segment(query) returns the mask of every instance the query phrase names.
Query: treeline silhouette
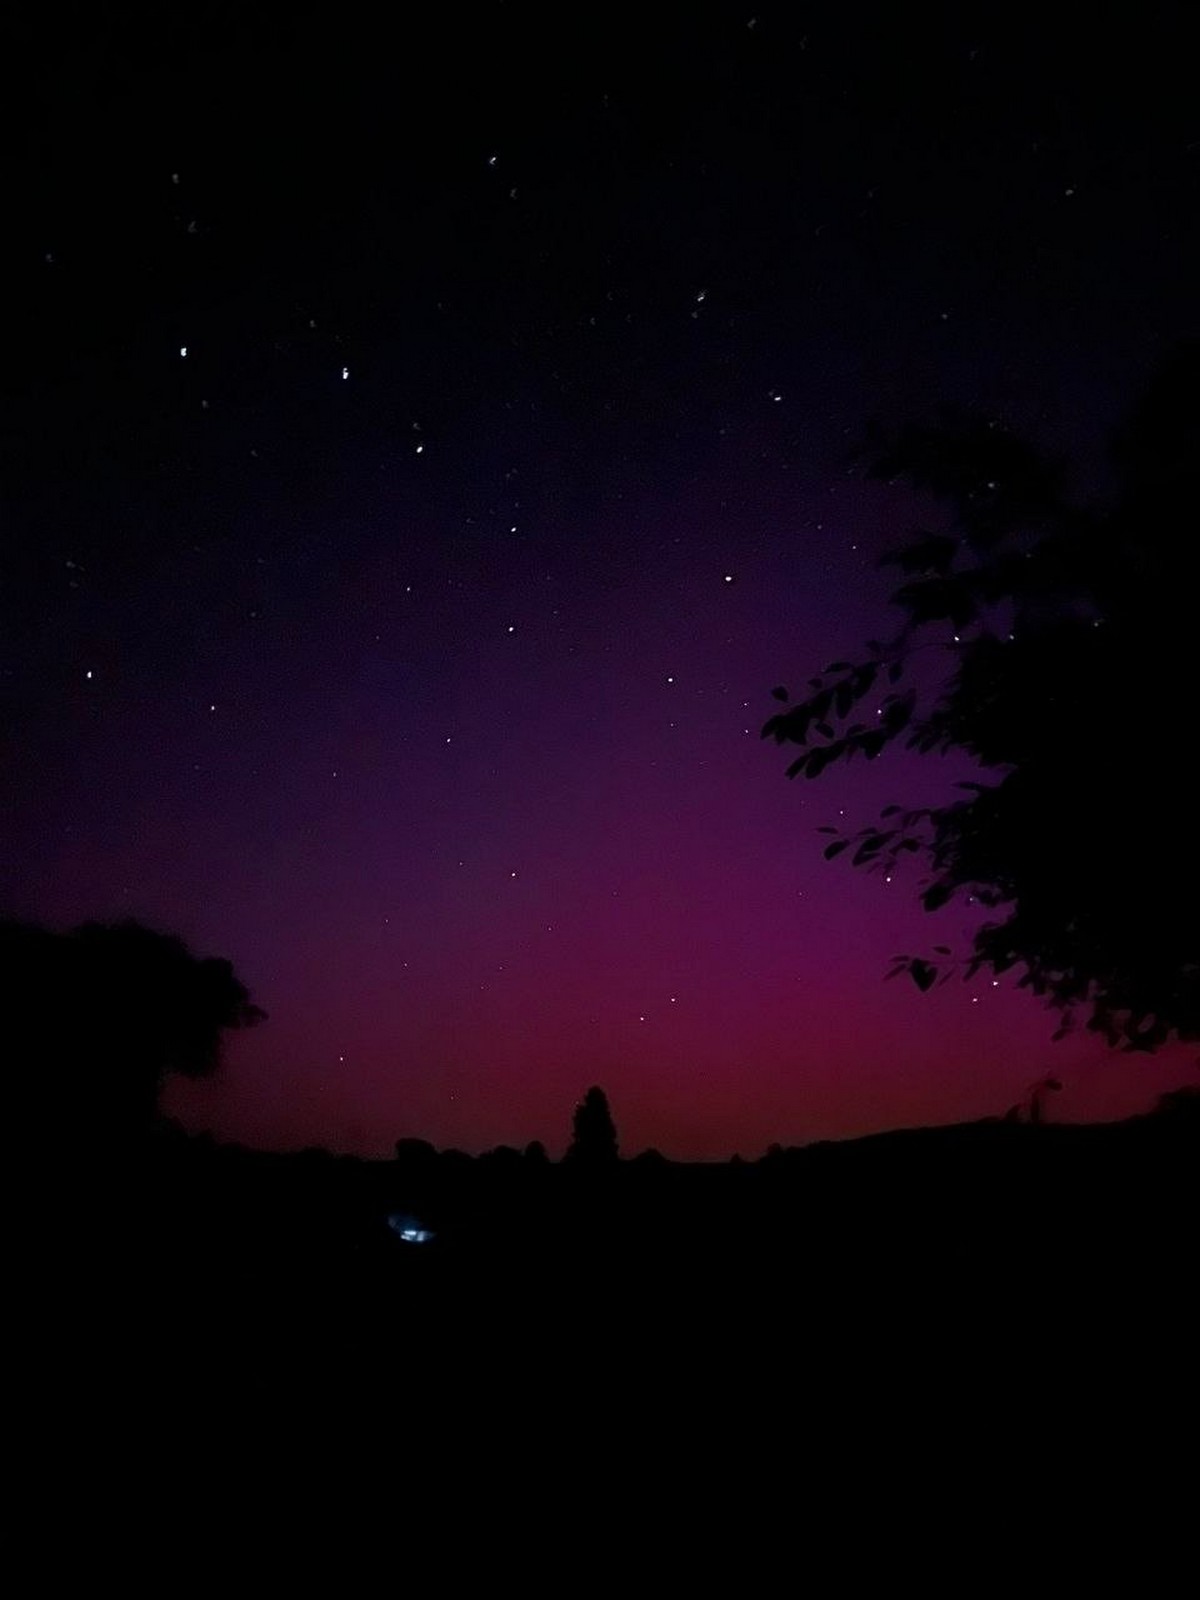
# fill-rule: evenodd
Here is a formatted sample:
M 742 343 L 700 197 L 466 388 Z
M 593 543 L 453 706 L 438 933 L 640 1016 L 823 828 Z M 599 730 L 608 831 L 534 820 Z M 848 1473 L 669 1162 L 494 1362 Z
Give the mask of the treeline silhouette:
M 606 1139 L 604 1160 L 550 1159 L 540 1142 L 470 1154 L 409 1137 L 398 1139 L 392 1159 L 370 1159 L 316 1149 L 284 1154 L 253 1151 L 164 1126 L 153 1144 L 152 1214 L 137 1236 L 141 1276 L 169 1298 L 318 1317 L 402 1318 L 427 1329 L 458 1318 L 468 1305 L 519 1302 L 525 1315 L 601 1295 L 607 1305 L 674 1317 L 691 1305 L 709 1318 L 743 1317 L 747 1304 L 780 1308 L 800 1293 L 839 1315 L 899 1295 L 927 1315 L 948 1298 L 997 1300 L 1012 1314 L 1136 1294 L 1144 1308 L 1185 1288 L 1181 1265 L 1192 1245 L 1195 1162 L 1200 1150 L 1200 1092 L 1189 1088 L 1164 1097 L 1151 1113 L 1114 1124 L 1076 1125 L 1004 1118 L 789 1148 L 774 1145 L 758 1159 L 705 1163 L 675 1162 L 652 1150 L 619 1160 Z
M 374 1421 L 404 1430 L 466 1402 L 477 1416 L 501 1399 L 549 1401 L 544 1427 L 560 1428 L 563 1360 L 580 1363 L 588 1436 L 602 1423 L 597 1392 L 660 1412 L 665 1393 L 706 1427 L 718 1395 L 742 1416 L 748 1384 L 757 1384 L 764 1416 L 789 1386 L 803 1390 L 806 1411 L 841 1412 L 846 1391 L 923 1394 L 974 1392 L 1019 1351 L 1119 1345 L 1124 1361 L 1137 1338 L 1161 1345 L 1172 1330 L 1189 1326 L 1200 1096 L 1194 1088 L 1166 1096 L 1152 1113 L 1116 1125 L 1074 1126 L 1045 1121 L 1041 1107 L 1053 1088 L 1039 1079 L 1012 1118 L 768 1151 L 759 1158 L 687 1164 L 650 1150 L 623 1157 L 614 1112 L 598 1085 L 581 1096 L 561 1160 L 537 1141 L 473 1155 L 403 1136 L 387 1160 L 328 1152 L 262 1152 L 189 1133 L 157 1112 L 156 1097 L 171 1072 L 210 1070 L 224 1034 L 261 1016 L 227 963 L 199 961 L 181 944 L 138 927 L 91 928 L 64 935 L 5 928 L 4 1011 L 45 1024 L 16 1064 L 18 1090 L 40 1118 L 20 1125 L 9 1285 L 22 1336 L 16 1371 L 52 1366 L 55 1403 L 73 1419 L 101 1407 L 106 1435 L 127 1430 L 132 1408 L 180 1442 L 168 1395 L 236 1394 L 254 1416 L 268 1387 L 292 1424 L 311 1428 L 320 1407 Z
M 1045 1108 L 1059 1081 L 1041 1076 L 1009 1114 L 973 1124 L 786 1149 L 774 1144 L 760 1160 L 676 1163 L 650 1149 L 623 1160 L 613 1112 L 601 1087 L 589 1087 L 575 1109 L 565 1156 L 553 1162 L 541 1141 L 471 1155 L 405 1136 L 386 1162 L 310 1149 L 293 1155 L 257 1152 L 188 1134 L 160 1116 L 157 1100 L 169 1074 L 213 1071 L 225 1033 L 263 1018 L 228 961 L 196 958 L 181 941 L 135 924 L 88 924 L 63 934 L 11 922 L 0 926 L 0 960 L 6 1016 L 29 1019 L 10 1058 L 26 1136 L 18 1168 L 39 1200 L 28 1235 L 56 1252 L 70 1234 L 80 1270 L 99 1261 L 107 1284 L 123 1269 L 143 1292 L 256 1298 L 338 1294 L 405 1300 L 417 1282 L 451 1299 L 482 1275 L 519 1275 L 531 1295 L 563 1284 L 623 1283 L 646 1295 L 668 1281 L 730 1294 L 732 1285 L 894 1281 L 924 1275 L 926 1294 L 947 1281 L 1031 1286 L 1041 1272 L 1105 1275 L 1171 1258 L 1191 1224 L 1190 1189 L 1200 1134 L 1200 1091 L 1192 1087 L 1164 1097 L 1154 1113 L 1114 1125 L 1074 1126 L 1046 1122 Z

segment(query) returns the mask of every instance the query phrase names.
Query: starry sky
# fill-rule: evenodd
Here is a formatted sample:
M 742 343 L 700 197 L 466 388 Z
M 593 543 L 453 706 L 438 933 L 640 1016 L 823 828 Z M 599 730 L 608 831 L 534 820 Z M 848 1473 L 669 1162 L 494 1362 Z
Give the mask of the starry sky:
M 882 981 L 890 957 L 970 930 L 968 907 L 925 916 L 907 884 L 823 861 L 821 823 L 866 824 L 886 802 L 935 800 L 965 769 L 903 755 L 789 784 L 784 753 L 759 739 L 773 684 L 800 682 L 890 623 L 878 555 L 929 512 L 900 488 L 866 482 L 851 453 L 867 422 L 928 418 L 942 402 L 972 404 L 1076 457 L 1081 492 L 1104 487 L 1100 440 L 1173 342 L 1196 329 L 1199 126 L 1185 78 L 1184 7 L 1153 5 L 1058 20 L 1045 9 L 751 4 L 581 11 L 497 4 L 385 23 L 338 8 L 297 8 L 280 23 L 225 5 L 16 14 L 6 28 L 20 86 L 9 144 L 0 679 L 0 910 L 55 923 L 133 914 L 232 959 L 271 1021 L 235 1042 L 217 1079 L 172 1088 L 169 1107 L 192 1127 L 261 1145 L 382 1152 L 405 1134 L 471 1150 L 540 1138 L 559 1151 L 583 1087 L 607 1087 L 625 1146 L 692 1158 L 1002 1112 L 1049 1067 L 1066 1080 L 1054 1114 L 1089 1118 L 1131 1112 L 1184 1073 L 1178 1056 L 1132 1063 L 1091 1040 L 1050 1045 L 1053 1020 L 1006 978 L 933 991 Z

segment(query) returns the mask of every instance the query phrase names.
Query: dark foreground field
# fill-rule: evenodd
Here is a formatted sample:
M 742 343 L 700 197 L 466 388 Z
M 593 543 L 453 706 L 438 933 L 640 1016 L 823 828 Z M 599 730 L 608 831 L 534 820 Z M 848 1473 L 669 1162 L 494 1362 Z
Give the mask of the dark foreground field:
M 86 1481 L 89 1504 L 168 1504 L 185 1520 L 184 1547 L 225 1527 L 232 1505 L 283 1497 L 294 1526 L 298 1478 L 320 1527 L 336 1492 L 383 1497 L 383 1527 L 420 1501 L 470 1546 L 463 1505 L 515 1499 L 535 1521 L 556 1496 L 580 1507 L 602 1487 L 628 1518 L 681 1504 L 696 1538 L 695 1482 L 713 1498 L 783 1496 L 773 1526 L 788 1528 L 831 1500 L 846 1514 L 915 1495 L 932 1472 L 974 1514 L 996 1521 L 999 1491 L 1017 1501 L 1076 1492 L 1082 1471 L 1120 1485 L 1157 1474 L 1178 1488 L 1195 1433 L 1197 1127 L 1187 1113 L 1090 1128 L 982 1124 L 807 1148 L 748 1165 L 692 1166 L 638 1160 L 595 1175 L 510 1154 L 473 1161 L 418 1152 L 408 1163 L 255 1154 L 179 1140 L 142 1165 L 134 1181 L 62 1178 L 55 1222 L 34 1232 L 29 1289 L 11 1303 L 10 1391 L 32 1423 L 13 1450 L 36 1485 Z M 407 1244 L 387 1222 L 398 1214 L 437 1237 Z M 943 1499 L 921 1513 L 947 1523 Z
M 1053 1366 L 1074 1361 L 1073 1344 L 1125 1329 L 1169 1347 L 1194 1289 L 1198 1135 L 1194 1113 L 1189 1109 L 1102 1127 L 977 1125 L 908 1132 L 781 1153 L 754 1164 L 686 1165 L 644 1159 L 593 1172 L 502 1153 L 476 1160 L 415 1150 L 407 1161 L 367 1162 L 324 1155 L 270 1156 L 183 1140 L 161 1149 L 118 1194 L 94 1187 L 56 1245 L 56 1290 L 70 1295 L 91 1280 L 109 1316 L 167 1328 L 225 1358 L 260 1329 L 287 1330 L 277 1358 L 308 1347 L 352 1346 L 359 1366 L 400 1359 L 422 1376 L 472 1350 L 475 1363 L 504 1347 L 524 1363 L 540 1347 L 615 1361 L 622 1347 L 670 1344 L 673 1363 L 706 1350 L 715 1361 L 767 1364 L 800 1342 L 823 1346 L 834 1363 L 865 1339 L 883 1355 L 909 1345 L 952 1364 L 973 1347 L 1010 1348 L 1012 1361 Z M 434 1235 L 405 1241 L 404 1226 Z

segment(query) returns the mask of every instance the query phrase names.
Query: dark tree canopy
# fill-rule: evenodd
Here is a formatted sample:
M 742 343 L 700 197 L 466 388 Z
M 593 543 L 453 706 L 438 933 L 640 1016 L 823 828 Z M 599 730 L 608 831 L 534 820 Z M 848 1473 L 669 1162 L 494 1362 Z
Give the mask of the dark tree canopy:
M 130 921 L 112 925 L 87 923 L 65 934 L 14 922 L 0 923 L 0 985 L 11 1060 L 20 1074 L 19 1091 L 38 1140 L 98 1144 L 136 1137 L 153 1126 L 161 1087 L 169 1074 L 202 1077 L 217 1068 L 224 1032 L 252 1024 L 263 1017 L 227 960 L 196 958 L 182 941 Z
M 1189 345 L 1162 371 L 1111 446 L 1111 492 L 1102 504 L 1080 506 L 1067 497 L 1063 467 L 991 421 L 958 414 L 872 447 L 875 476 L 905 480 L 949 509 L 945 527 L 921 531 L 884 558 L 904 579 L 893 598 L 906 617 L 896 638 L 870 641 L 863 660 L 829 665 L 798 701 L 776 689 L 787 707 L 766 722 L 763 736 L 802 748 L 788 773 L 814 778 L 837 761 L 875 758 L 898 738 L 922 753 L 964 752 L 978 764 L 981 781 L 958 784 L 956 798 L 936 807 L 887 806 L 876 824 L 826 845 L 827 858 L 848 852 L 854 865 L 888 873 L 909 856 L 927 868 L 920 893 L 930 912 L 959 896 L 995 912 L 956 960 L 947 945 L 895 961 L 924 990 L 953 972 L 1021 968 L 1019 981 L 1061 1012 L 1060 1038 L 1081 1017 L 1112 1044 L 1151 1052 L 1171 1038 L 1200 1039 L 1200 859 L 1196 847 L 1197 792 L 1197 468 L 1200 464 L 1200 350 Z M 944 652 L 952 670 L 929 690 L 921 686 L 927 652 Z
M 597 1086 L 590 1087 L 573 1113 L 573 1137 L 567 1152 L 567 1159 L 575 1163 L 595 1167 L 610 1165 L 618 1160 L 618 1142 L 616 1130 L 605 1092 Z

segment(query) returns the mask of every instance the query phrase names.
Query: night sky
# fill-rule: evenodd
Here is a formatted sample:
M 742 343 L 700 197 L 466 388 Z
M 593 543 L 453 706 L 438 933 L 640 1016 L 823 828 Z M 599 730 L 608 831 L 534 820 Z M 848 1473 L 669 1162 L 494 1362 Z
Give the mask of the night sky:
M 1179 1056 L 1130 1061 L 1091 1039 L 1051 1045 L 1052 1017 L 1005 978 L 920 993 L 883 977 L 890 959 L 969 929 L 967 908 L 924 915 L 902 873 L 891 884 L 822 858 L 819 823 L 868 823 L 886 802 L 934 800 L 964 768 L 901 754 L 789 784 L 786 753 L 759 739 L 773 684 L 795 684 L 894 625 L 877 556 L 929 513 L 903 489 L 865 482 L 850 454 L 867 423 L 929 418 L 942 401 L 969 403 L 1079 458 L 1081 491 L 1104 487 L 1099 441 L 1175 341 L 1196 329 L 1198 119 L 1186 79 L 1185 6 L 1076 11 L 888 6 L 755 7 L 549 8 L 497 4 L 368 25 L 335 6 L 266 22 L 235 6 L 57 11 L 10 22 L 6 56 L 19 89 L 6 150 L 5 436 L 0 660 L 0 910 L 53 923 L 133 914 L 233 961 L 271 1021 L 234 1042 L 218 1078 L 172 1089 L 169 1106 L 191 1126 L 255 1144 L 382 1152 L 404 1134 L 473 1150 L 540 1137 L 557 1152 L 587 1083 L 608 1089 L 625 1146 L 694 1157 L 1002 1112 L 1050 1067 L 1067 1080 L 1053 1114 L 1087 1118 L 1136 1110 L 1185 1072 Z

